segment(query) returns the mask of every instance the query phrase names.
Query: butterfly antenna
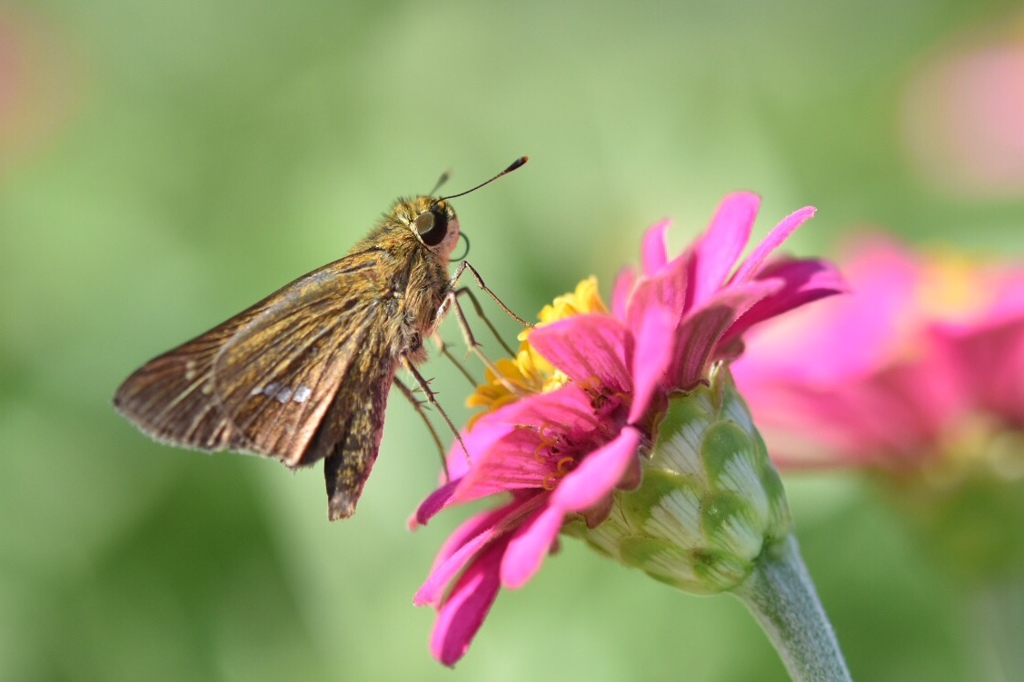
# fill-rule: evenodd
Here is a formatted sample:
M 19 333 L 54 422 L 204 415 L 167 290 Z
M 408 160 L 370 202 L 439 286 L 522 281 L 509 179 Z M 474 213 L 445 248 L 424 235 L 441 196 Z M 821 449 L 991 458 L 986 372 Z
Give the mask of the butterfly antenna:
M 463 196 L 479 189 L 505 175 L 523 166 L 528 160 L 528 156 L 522 156 L 517 159 L 505 169 L 496 175 L 482 183 L 468 190 L 455 194 L 438 198 L 437 201 L 443 201 Z M 442 177 L 442 181 L 447 179 L 447 172 Z
M 428 194 L 428 196 L 432 196 L 449 180 L 451 173 L 450 169 L 443 172 L 440 176 L 432 190 Z

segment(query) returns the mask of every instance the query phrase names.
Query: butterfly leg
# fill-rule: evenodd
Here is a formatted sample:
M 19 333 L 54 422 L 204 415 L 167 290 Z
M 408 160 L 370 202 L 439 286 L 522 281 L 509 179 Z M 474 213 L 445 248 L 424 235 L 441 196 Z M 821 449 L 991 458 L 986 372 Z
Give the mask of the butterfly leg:
M 438 352 L 448 359 L 462 374 L 470 383 L 474 388 L 478 385 L 479 381 L 472 376 L 472 375 L 465 367 L 448 349 L 447 345 L 439 333 L 435 331 L 436 332 L 432 335 L 438 349 Z
M 485 313 L 480 304 L 478 299 L 472 290 L 467 287 L 461 287 L 453 291 L 454 297 L 465 296 L 469 298 L 477 315 L 485 324 L 499 343 L 510 357 L 514 357 L 515 353 L 509 346 L 494 326 Z
M 396 377 L 393 383 L 409 401 L 413 407 L 423 420 L 436 446 L 447 478 L 448 476 L 444 445 L 437 431 L 426 414 L 425 403 L 417 398 L 412 390 Z
M 435 407 L 440 414 L 460 445 L 467 458 L 470 456 L 457 428 L 437 400 L 434 392 L 429 386 L 429 381 L 422 376 L 409 359 L 403 356 L 402 362 L 405 367 L 413 376 L 423 391 L 427 402 Z M 406 395 L 412 399 L 422 417 L 427 420 L 422 404 L 416 398 L 412 391 L 397 381 L 397 376 L 396 381 Z M 440 444 L 440 439 L 431 426 L 431 430 L 436 442 Z M 441 446 L 442 461 L 445 461 L 443 448 Z M 447 467 L 445 462 L 445 471 L 447 476 Z
M 515 394 L 519 394 L 520 390 L 502 375 L 491 360 L 484 354 L 469 325 L 464 312 L 458 300 L 459 296 L 465 294 L 469 295 L 477 313 L 510 356 L 514 357 L 515 353 L 504 341 L 483 311 L 476 296 L 467 287 L 457 287 L 458 282 L 467 269 L 472 273 L 479 287 L 492 297 L 503 311 L 526 327 L 532 326 L 509 309 L 486 285 L 474 267 L 464 260 L 458 267 L 449 282 L 447 295 L 438 310 L 437 319 L 441 319 L 450 307 L 454 307 L 457 321 L 469 351 L 475 354 L 506 389 Z
M 458 301 L 456 291 L 450 291 L 445 300 L 453 303 L 454 313 L 469 352 L 477 356 L 495 379 L 501 383 L 506 390 L 516 395 L 521 395 L 522 391 L 505 377 L 491 360 L 481 349 L 481 344 L 476 340 L 463 310 Z
M 523 319 L 511 310 L 484 282 L 478 271 L 467 261 L 462 261 L 449 281 L 449 290 L 454 290 L 461 277 L 467 269 L 471 272 L 477 285 L 492 298 L 505 313 L 525 327 L 532 327 L 533 325 Z

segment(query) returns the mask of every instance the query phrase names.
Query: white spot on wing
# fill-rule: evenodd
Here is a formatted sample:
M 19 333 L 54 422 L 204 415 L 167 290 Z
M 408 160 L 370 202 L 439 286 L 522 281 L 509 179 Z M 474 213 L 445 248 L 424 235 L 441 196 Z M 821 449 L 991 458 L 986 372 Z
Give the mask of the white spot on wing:
M 309 399 L 312 393 L 312 389 L 309 386 L 301 385 L 295 390 L 278 382 L 274 381 L 262 386 L 258 386 L 250 391 L 250 396 L 264 395 L 277 401 L 282 404 L 286 403 L 290 400 L 296 403 L 303 403 Z

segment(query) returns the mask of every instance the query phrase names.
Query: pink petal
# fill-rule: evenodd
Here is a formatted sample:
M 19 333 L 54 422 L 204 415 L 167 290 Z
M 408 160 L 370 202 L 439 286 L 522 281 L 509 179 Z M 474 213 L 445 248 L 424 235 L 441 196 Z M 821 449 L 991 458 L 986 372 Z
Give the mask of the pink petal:
M 756 281 L 778 280 L 783 284 L 778 291 L 767 296 L 756 303 L 740 317 L 723 338 L 723 342 L 739 337 L 754 325 L 819 299 L 848 291 L 846 283 L 836 268 L 826 261 L 812 260 L 791 260 L 787 259 L 770 263 L 757 274 Z
M 589 529 L 594 529 L 609 517 L 615 505 L 615 496 L 610 494 L 578 513 L 583 517 L 584 522 Z M 636 485 L 628 485 L 634 481 L 628 480 L 622 489 L 632 490 L 636 488 Z M 639 461 L 635 460 L 636 465 L 628 468 L 639 470 Z M 624 475 L 624 479 L 631 479 L 631 472 Z M 558 551 L 557 544 L 553 553 Z
M 747 192 L 738 192 L 729 195 L 722 200 L 707 231 L 694 248 L 695 264 L 692 298 L 692 305 L 698 306 L 723 284 L 746 246 L 760 205 L 760 196 Z
M 874 236 L 861 245 L 845 248 L 855 254 L 843 270 L 852 293 L 792 311 L 768 325 L 761 325 L 749 336 L 745 353 L 734 366 L 737 375 L 797 377 L 817 385 L 827 385 L 870 373 L 907 343 L 906 334 L 917 327 L 919 313 L 915 312 L 920 266 L 889 240 Z M 758 276 L 768 276 L 786 261 L 778 261 L 763 268 Z M 755 310 L 749 314 L 763 318 L 768 309 Z M 739 324 L 749 326 L 745 319 Z
M 453 666 L 466 652 L 472 640 L 481 626 L 496 598 L 500 587 L 499 568 L 505 546 L 505 542 L 499 542 L 482 552 L 458 579 L 450 594 L 438 608 L 438 615 L 431 635 L 430 646 L 431 653 L 444 665 Z
M 530 342 L 541 355 L 576 382 L 585 386 L 596 383 L 616 391 L 626 392 L 632 388 L 632 382 L 626 361 L 628 334 L 622 322 L 606 314 L 586 314 L 573 316 L 535 329 L 530 333 Z
M 642 243 L 642 260 L 643 274 L 648 277 L 661 270 L 667 262 L 667 231 L 671 224 L 671 220 L 665 219 L 655 224 L 646 231 Z
M 437 489 L 426 498 L 424 500 L 417 509 L 414 516 L 410 521 L 410 531 L 417 525 L 426 525 L 435 514 L 448 505 L 458 484 L 461 479 L 455 479 L 443 485 Z
M 935 451 L 932 444 L 970 408 L 951 358 L 943 359 L 941 350 L 923 341 L 913 360 L 876 368 L 875 372 L 839 378 L 834 382 L 806 381 L 800 376 L 754 379 L 737 374 L 737 381 L 770 445 L 773 459 L 786 467 L 861 466 L 900 467 L 917 462 Z M 820 348 L 808 361 L 827 361 L 829 348 Z
M 547 393 L 530 395 L 507 405 L 487 416 L 498 422 L 512 424 L 517 431 L 526 428 L 535 430 L 548 429 L 554 426 L 569 428 L 583 420 L 593 422 L 594 417 L 590 394 L 574 383 L 570 383 Z
M 631 268 L 627 267 L 622 269 L 616 279 L 613 291 L 612 300 L 612 312 L 615 317 L 620 320 L 625 320 L 629 298 L 636 283 L 636 272 Z
M 628 329 L 635 330 L 640 328 L 645 311 L 657 304 L 681 318 L 686 308 L 687 291 L 691 261 L 690 256 L 684 254 L 669 263 L 661 272 L 654 276 L 642 279 L 638 282 L 630 298 L 626 316 L 626 325 Z
M 960 377 L 959 385 L 961 392 L 967 393 L 977 409 L 984 410 L 1005 421 L 1008 428 L 1021 429 L 1024 425 L 1024 317 L 997 324 L 982 319 L 974 328 L 965 330 L 938 326 L 931 331 L 937 345 L 941 343 L 948 362 L 955 365 Z
M 770 281 L 757 281 L 741 285 L 732 285 L 720 291 L 707 302 L 704 307 L 688 315 L 678 329 L 672 367 L 670 371 L 672 386 L 684 389 L 690 388 L 704 376 L 708 364 L 714 359 L 723 335 L 739 316 L 760 299 L 776 291 L 782 283 Z
M 813 207 L 809 206 L 798 210 L 783 219 L 757 246 L 754 250 L 742 263 L 730 282 L 741 283 L 752 279 L 768 255 L 784 242 L 797 228 L 812 217 L 817 210 Z
M 464 450 L 458 439 L 454 440 L 446 457 L 447 474 L 452 479 L 462 478 L 472 467 L 472 462 L 481 457 L 497 442 L 514 429 L 514 426 L 504 421 L 498 416 L 500 409 L 494 412 L 483 415 L 470 430 L 464 430 L 460 431 L 461 442 L 465 444 Z M 445 472 L 441 471 L 441 482 L 447 482 Z
M 449 499 L 442 502 L 444 506 L 461 503 L 514 489 L 539 487 L 551 470 L 544 461 L 530 457 L 539 442 L 537 432 L 542 424 L 551 419 L 565 418 L 589 404 L 589 400 L 577 399 L 576 404 L 564 398 L 560 389 L 551 393 L 534 395 L 506 405 L 481 417 L 464 439 L 473 456 L 471 465 L 467 464 L 461 448 L 456 443 L 449 457 L 449 471 L 465 471 Z
M 855 382 L 820 397 L 822 402 L 832 405 L 831 430 L 846 437 L 846 447 L 865 459 L 887 460 L 891 467 L 918 460 L 932 451 L 927 446 L 936 439 L 944 426 L 954 416 L 948 411 L 960 404 L 957 393 L 946 390 L 935 380 L 939 378 L 927 362 L 895 366 L 863 381 Z
M 476 433 L 475 437 L 470 437 L 468 431 L 463 428 L 460 432 L 461 443 L 459 439 L 454 439 L 445 457 L 445 469 L 440 472 L 439 476 L 442 483 L 459 478 L 465 474 L 471 467 L 471 457 L 470 452 L 483 452 L 486 447 L 485 439 L 481 437 L 486 431 L 486 425 L 483 430 Z
M 513 511 L 509 508 L 513 503 L 481 512 L 472 516 L 460 524 L 448 537 L 442 544 L 432 563 L 431 573 L 445 562 L 456 552 L 471 539 L 488 529 L 495 527 Z M 435 603 L 434 599 L 422 603 Z
M 864 408 L 886 398 L 873 390 L 862 390 L 862 385 L 851 382 L 844 391 L 796 386 L 751 387 L 748 383 L 741 386 L 744 396 L 752 402 L 755 421 L 768 441 L 773 460 L 781 466 L 789 468 L 816 468 L 831 466 L 874 464 L 877 455 L 884 455 L 877 447 L 883 440 L 888 441 L 871 417 L 874 410 Z M 885 406 L 888 411 L 896 406 Z
M 984 282 L 985 288 L 991 290 L 993 297 L 991 306 L 981 312 L 981 319 L 976 320 L 976 324 L 994 324 L 998 325 L 1024 318 L 1024 270 L 1018 270 L 1003 272 L 997 270 L 989 281 Z
M 464 502 L 511 490 L 543 488 L 545 480 L 555 471 L 556 463 L 548 457 L 550 445 L 570 435 L 573 430 L 587 431 L 599 426 L 592 405 L 592 395 L 579 386 L 571 383 L 553 391 L 529 396 L 507 405 L 485 417 L 496 428 L 506 423 L 511 427 L 504 436 L 475 458 L 473 467 L 461 480 L 452 498 L 452 502 Z
M 634 387 L 633 392 L 633 399 L 628 418 L 629 423 L 637 422 L 649 406 L 653 395 L 662 383 L 667 369 L 672 359 L 674 333 L 677 316 L 658 304 L 654 304 L 649 307 L 640 321 L 640 326 L 636 333 L 632 362 Z
M 414 605 L 439 604 L 446 587 L 473 559 L 475 555 L 487 546 L 521 525 L 544 504 L 550 494 L 540 493 L 532 496 L 520 498 L 496 510 L 479 515 L 464 523 L 447 541 L 438 556 L 429 576 L 414 596 Z
M 454 502 L 463 503 L 507 491 L 542 488 L 544 482 L 556 468 L 545 456 L 551 441 L 545 441 L 546 435 L 532 429 L 522 428 L 514 430 L 489 450 L 486 456 L 477 460 L 475 467 L 461 480 L 453 496 Z
M 497 529 L 497 520 L 510 512 L 506 507 L 499 510 L 478 515 L 465 522 L 446 542 L 439 553 L 429 575 L 414 596 L 413 601 L 415 605 L 439 604 L 449 584 L 484 547 L 501 536 Z
M 564 513 L 560 508 L 549 506 L 516 532 L 510 540 L 501 564 L 500 572 L 502 585 L 514 589 L 521 587 L 536 573 L 544 559 L 551 550 L 561 526 Z
M 641 436 L 637 429 L 626 426 L 615 439 L 586 456 L 577 468 L 572 471 L 561 480 L 552 495 L 550 505 L 566 512 L 578 512 L 598 503 L 601 499 L 609 495 L 619 484 L 632 462 L 636 458 Z

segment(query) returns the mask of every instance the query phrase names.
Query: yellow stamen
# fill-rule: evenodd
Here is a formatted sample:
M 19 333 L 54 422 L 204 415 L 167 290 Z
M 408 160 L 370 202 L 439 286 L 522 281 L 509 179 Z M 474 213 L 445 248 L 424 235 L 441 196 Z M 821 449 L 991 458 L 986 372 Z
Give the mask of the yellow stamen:
M 571 456 L 567 456 L 560 459 L 556 465 L 556 471 L 547 474 L 543 480 L 542 486 L 545 490 L 552 491 L 556 486 L 556 481 L 566 476 L 572 469 L 575 462 L 575 458 Z
M 930 255 L 924 264 L 922 275 L 918 288 L 917 298 L 924 315 L 930 318 L 951 319 L 982 309 L 988 294 L 980 263 L 961 253 L 939 251 Z
M 560 477 L 566 475 L 569 471 L 569 465 L 574 463 L 575 459 L 571 456 L 567 456 L 560 459 L 557 464 L 557 475 Z
M 485 371 L 485 380 L 467 400 L 467 407 L 483 407 L 483 411 L 471 417 L 468 424 L 471 429 L 477 419 L 485 414 L 531 393 L 546 393 L 557 389 L 569 382 L 569 378 L 562 372 L 558 370 L 533 348 L 529 342 L 530 328 L 519 333 L 520 346 L 515 358 L 503 358 L 493 364 L 500 377 L 489 370 Z M 608 311 L 599 294 L 597 279 L 592 276 L 580 282 L 573 292 L 557 297 L 540 311 L 538 327 L 575 315 L 595 313 L 608 315 Z
M 541 458 L 541 450 L 546 448 L 551 450 L 558 442 L 546 436 L 547 424 L 542 425 L 538 435 L 539 435 L 540 441 L 534 450 L 533 457 L 535 461 L 542 464 L 546 463 L 546 458 Z

